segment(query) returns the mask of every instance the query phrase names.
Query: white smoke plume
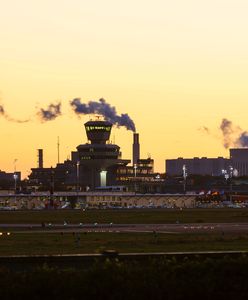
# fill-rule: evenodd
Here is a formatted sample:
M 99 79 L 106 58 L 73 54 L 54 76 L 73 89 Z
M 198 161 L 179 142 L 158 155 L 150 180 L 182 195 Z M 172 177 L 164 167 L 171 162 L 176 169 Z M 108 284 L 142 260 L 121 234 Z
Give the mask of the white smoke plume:
M 116 108 L 107 103 L 103 98 L 99 99 L 99 101 L 90 101 L 86 104 L 81 102 L 81 98 L 74 98 L 70 103 L 73 109 L 76 114 L 99 114 L 103 116 L 106 120 L 118 126 L 123 126 L 130 130 L 134 132 L 136 131 L 134 122 L 133 121 L 129 116 L 129 115 L 125 113 L 120 115 L 117 115 Z

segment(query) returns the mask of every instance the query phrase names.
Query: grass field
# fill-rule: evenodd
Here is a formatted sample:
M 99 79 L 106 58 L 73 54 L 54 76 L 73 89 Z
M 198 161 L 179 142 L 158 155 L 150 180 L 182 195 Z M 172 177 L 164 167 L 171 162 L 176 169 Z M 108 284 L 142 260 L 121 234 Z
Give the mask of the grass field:
M 223 235 L 220 233 L 191 234 L 137 233 L 74 233 L 70 232 L 64 233 L 60 232 L 56 233 L 42 232 L 37 233 L 29 232 L 13 232 L 8 236 L 4 233 L 0 238 L 0 255 L 19 255 L 23 254 L 27 255 L 50 254 L 95 253 L 100 253 L 105 250 L 114 249 L 121 253 L 130 252 L 142 252 L 193 251 L 233 250 L 248 250 L 248 234 L 238 234 L 240 235 L 228 234 Z
M 178 221 L 181 223 L 240 223 L 248 222 L 248 209 L 185 209 L 181 210 L 165 209 L 143 209 L 135 210 L 131 209 L 109 210 L 62 210 L 24 211 L 0 211 L 0 224 L 30 223 L 37 224 L 41 224 L 41 222 L 50 223 L 48 222 L 57 223 L 62 223 L 66 221 L 70 223 L 105 223 L 126 224 L 163 224 L 174 223 Z
M 106 233 L 92 232 L 88 233 L 58 232 L 57 233 L 44 230 L 44 232 L 24 231 L 12 231 L 8 237 L 5 232 L 0 238 L 0 255 L 33 254 L 62 254 L 85 253 L 99 253 L 107 249 L 114 249 L 120 252 L 151 252 L 184 251 L 242 250 L 248 250 L 248 235 L 243 233 L 227 233 L 217 232 L 172 234 L 160 233 Z M 162 209 L 152 210 L 141 209 L 139 210 L 65 210 L 31 211 L 0 211 L 0 224 L 21 224 L 25 223 L 29 224 L 54 223 L 61 224 L 65 221 L 75 224 L 84 223 L 94 223 L 135 224 L 164 224 L 180 222 L 181 223 L 240 223 L 248 222 L 248 209 L 194 209 L 174 210 Z

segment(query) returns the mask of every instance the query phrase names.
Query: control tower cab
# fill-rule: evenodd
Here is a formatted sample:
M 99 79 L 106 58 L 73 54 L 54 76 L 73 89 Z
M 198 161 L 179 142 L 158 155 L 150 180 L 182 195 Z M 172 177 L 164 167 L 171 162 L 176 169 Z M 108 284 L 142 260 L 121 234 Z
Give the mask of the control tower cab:
M 88 140 L 91 141 L 91 144 L 106 144 L 110 137 L 112 126 L 113 125 L 109 122 L 105 121 L 89 121 L 84 124 Z

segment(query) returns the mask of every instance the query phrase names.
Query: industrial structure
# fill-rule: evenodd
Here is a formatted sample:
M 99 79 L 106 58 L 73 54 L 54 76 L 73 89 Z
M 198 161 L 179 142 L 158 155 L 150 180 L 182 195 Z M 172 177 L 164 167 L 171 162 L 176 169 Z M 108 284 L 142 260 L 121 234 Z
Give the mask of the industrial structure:
M 76 147 L 76 150 L 71 152 L 71 158 L 61 162 L 59 160 L 59 139 L 58 142 L 58 162 L 55 167 L 44 167 L 43 149 L 37 149 L 37 166 L 31 169 L 31 173 L 28 180 L 20 181 L 21 175 L 19 172 L 7 173 L 0 171 L 0 189 L 11 189 L 18 193 L 26 194 L 26 192 L 43 191 L 49 192 L 52 197 L 55 197 L 55 192 L 61 191 L 73 193 L 77 195 L 84 192 L 97 193 L 107 192 L 110 193 L 120 192 L 118 193 L 128 192 L 136 194 L 145 193 L 145 194 L 180 193 L 186 194 L 190 191 L 201 191 L 205 189 L 210 190 L 212 189 L 231 192 L 230 190 L 242 192 L 246 189 L 247 185 L 246 179 L 235 179 L 231 177 L 239 176 L 248 176 L 248 148 L 230 149 L 230 158 L 217 157 L 217 158 L 198 157 L 186 159 L 182 158 L 166 160 L 166 174 L 154 173 L 154 161 L 151 157 L 143 158 L 140 157 L 140 150 L 139 133 L 133 132 L 132 159 L 122 159 L 121 150 L 119 146 L 110 142 L 112 123 L 98 119 L 93 121 L 89 121 L 84 124 L 87 139 L 86 143 L 81 144 Z M 202 180 L 201 176 L 205 176 Z M 97 201 L 101 201 L 100 197 Z
M 154 160 L 150 157 L 144 159 L 140 158 L 140 152 L 139 133 L 133 132 L 132 159 L 132 164 L 130 159 L 122 159 L 120 147 L 110 141 L 112 125 L 109 121 L 96 119 L 96 120 L 86 122 L 84 126 L 87 138 L 87 142 L 76 147 L 76 150 L 71 152 L 71 158 L 66 160 L 62 163 L 59 162 L 59 147 L 58 150 L 58 164 L 54 167 L 44 167 L 43 158 L 43 149 L 38 149 L 38 160 L 36 168 L 32 168 L 28 183 L 33 189 L 38 190 L 62 191 L 74 191 L 78 192 L 97 191 L 125 191 L 143 193 L 160 193 L 181 191 L 185 193 L 187 190 L 201 188 L 195 182 L 191 183 L 190 179 L 190 175 L 215 176 L 222 176 L 225 180 L 221 182 L 208 183 L 208 186 L 220 186 L 226 188 L 226 183 L 225 179 L 235 176 L 248 176 L 248 148 L 236 149 L 230 149 L 230 158 L 216 157 L 218 158 L 197 157 L 186 159 L 182 158 L 166 160 L 166 178 L 154 172 Z
M 140 148 L 139 139 L 139 135 L 138 133 L 134 133 L 133 136 L 133 158 L 132 163 L 133 161 L 133 166 L 137 165 L 138 161 L 140 158 Z
M 84 144 L 81 144 L 76 147 L 77 151 L 72 151 L 70 160 L 68 159 L 62 163 L 58 163 L 55 168 L 44 168 L 43 163 L 43 153 L 42 149 L 38 149 L 38 161 L 37 168 L 33 168 L 29 178 L 29 183 L 39 189 L 47 189 L 87 191 L 100 190 L 98 189 L 106 190 L 114 186 L 119 186 L 123 189 L 133 190 L 137 191 L 141 189 L 151 192 L 157 184 L 158 179 L 154 173 L 153 160 L 149 157 L 146 159 L 140 159 L 140 154 L 139 133 L 133 133 L 133 164 L 131 165 L 131 160 L 127 159 L 122 159 L 121 154 L 120 147 L 109 142 L 112 126 L 110 122 L 102 120 L 95 120 L 89 121 L 84 124 L 88 142 Z

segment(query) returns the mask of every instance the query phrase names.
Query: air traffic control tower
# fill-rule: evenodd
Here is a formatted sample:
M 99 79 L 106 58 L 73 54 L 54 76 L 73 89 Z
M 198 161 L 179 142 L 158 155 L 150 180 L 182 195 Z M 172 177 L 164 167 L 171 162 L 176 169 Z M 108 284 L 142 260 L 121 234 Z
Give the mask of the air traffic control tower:
M 89 121 L 84 124 L 87 136 L 89 143 L 85 144 L 82 144 L 77 147 L 78 155 L 78 177 L 79 185 L 83 188 L 89 187 L 92 190 L 101 187 L 111 186 L 116 184 L 116 176 L 118 167 L 125 166 L 131 161 L 121 159 L 120 147 L 117 145 L 109 143 L 110 136 L 112 127 L 111 123 L 107 121 L 95 120 L 97 121 Z

